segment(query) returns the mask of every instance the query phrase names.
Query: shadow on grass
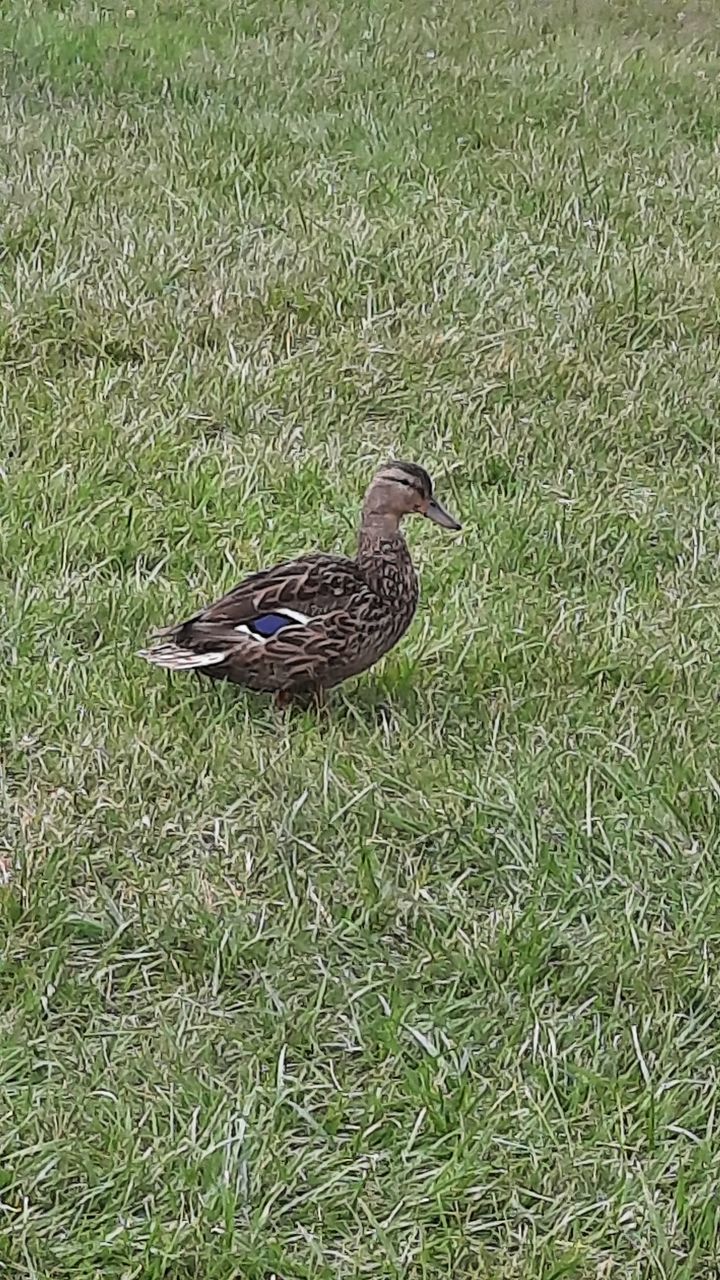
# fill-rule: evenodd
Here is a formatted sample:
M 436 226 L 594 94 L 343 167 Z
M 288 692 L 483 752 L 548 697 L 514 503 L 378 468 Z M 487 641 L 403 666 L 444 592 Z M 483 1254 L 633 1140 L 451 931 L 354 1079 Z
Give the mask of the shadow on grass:
M 366 676 L 328 691 L 324 705 L 318 707 L 312 697 L 295 699 L 285 710 L 277 707 L 271 694 L 255 692 L 228 681 L 209 679 L 200 672 L 178 676 L 169 671 L 151 695 L 154 710 L 165 716 L 179 714 L 197 738 L 230 721 L 245 731 L 278 734 L 293 727 L 350 733 L 354 730 L 388 739 L 398 734 L 432 733 L 444 737 L 466 739 L 471 724 L 474 735 L 485 741 L 482 727 L 491 718 L 492 690 L 475 688 L 457 672 L 450 688 L 445 682 L 435 686 L 428 685 L 426 672 L 424 681 L 415 683 L 408 678 Z

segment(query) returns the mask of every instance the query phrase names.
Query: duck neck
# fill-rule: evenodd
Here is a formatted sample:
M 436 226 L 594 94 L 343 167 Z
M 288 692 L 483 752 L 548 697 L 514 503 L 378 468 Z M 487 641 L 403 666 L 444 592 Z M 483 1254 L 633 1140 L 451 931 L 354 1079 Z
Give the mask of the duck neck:
M 370 584 L 381 595 L 392 595 L 397 593 L 400 579 L 406 589 L 415 590 L 415 574 L 407 544 L 400 529 L 396 514 L 364 508 L 359 532 L 357 560 Z
M 394 513 L 381 510 L 376 510 L 367 504 L 363 509 L 359 533 L 359 544 L 361 552 L 364 547 L 371 547 L 374 543 L 378 546 L 386 542 L 391 542 L 398 538 L 404 542 L 400 529 L 398 516 Z

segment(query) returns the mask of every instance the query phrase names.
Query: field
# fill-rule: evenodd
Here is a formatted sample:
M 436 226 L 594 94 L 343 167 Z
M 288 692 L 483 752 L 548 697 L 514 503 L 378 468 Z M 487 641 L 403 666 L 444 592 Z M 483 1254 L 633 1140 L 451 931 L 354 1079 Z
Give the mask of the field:
M 426 0 L 83 2 L 19 0 L 0 16 L 3 222 L 0 237 L 0 507 L 2 694 L 0 718 L 0 1271 L 37 1280 L 708 1280 L 719 1275 L 720 1181 L 720 741 L 718 404 L 720 395 L 720 14 L 713 3 Z M 377 670 L 337 691 L 327 714 L 278 716 L 268 700 L 151 669 L 134 656 L 155 626 L 188 614 L 250 570 L 312 547 L 352 550 L 361 495 L 375 465 L 393 455 L 423 463 L 465 528 L 458 538 L 417 520 L 407 530 L 422 576 L 422 608 L 407 639 Z

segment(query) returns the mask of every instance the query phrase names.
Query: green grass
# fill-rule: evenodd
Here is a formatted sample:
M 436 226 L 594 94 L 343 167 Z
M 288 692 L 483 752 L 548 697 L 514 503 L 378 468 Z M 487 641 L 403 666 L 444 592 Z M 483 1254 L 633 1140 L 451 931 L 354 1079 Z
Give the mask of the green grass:
M 0 18 L 3 221 L 0 233 L 0 645 L 2 649 L 0 891 L 0 1270 L 42 1280 L 682 1280 L 717 1277 L 720 1063 L 720 741 L 718 405 L 720 398 L 720 24 L 715 3 L 446 0 L 127 4 L 21 0 Z M 249 570 L 312 546 L 352 549 L 359 497 L 375 465 L 392 453 L 422 462 L 466 527 L 459 540 L 416 522 L 408 531 L 423 577 L 423 606 L 410 634 L 380 668 L 336 693 L 328 718 L 278 718 L 265 699 L 153 671 L 133 656 L 154 626 L 186 614 Z

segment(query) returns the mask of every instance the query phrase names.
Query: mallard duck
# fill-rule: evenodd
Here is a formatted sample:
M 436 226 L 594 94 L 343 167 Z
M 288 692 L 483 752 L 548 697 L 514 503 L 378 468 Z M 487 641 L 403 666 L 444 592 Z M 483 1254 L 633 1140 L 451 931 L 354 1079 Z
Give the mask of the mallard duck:
M 324 691 L 371 667 L 396 644 L 411 623 L 418 601 L 418 581 L 409 551 L 399 526 L 404 516 L 417 513 L 452 531 L 462 527 L 435 499 L 430 475 L 420 466 L 395 460 L 378 470 L 364 497 L 356 558 L 316 552 L 250 575 L 231 591 L 187 620 L 157 632 L 157 642 L 139 655 L 159 666 L 178 671 L 188 670 L 241 684 L 255 691 L 274 692 L 279 706 L 284 706 L 296 696 L 315 695 L 320 701 Z

